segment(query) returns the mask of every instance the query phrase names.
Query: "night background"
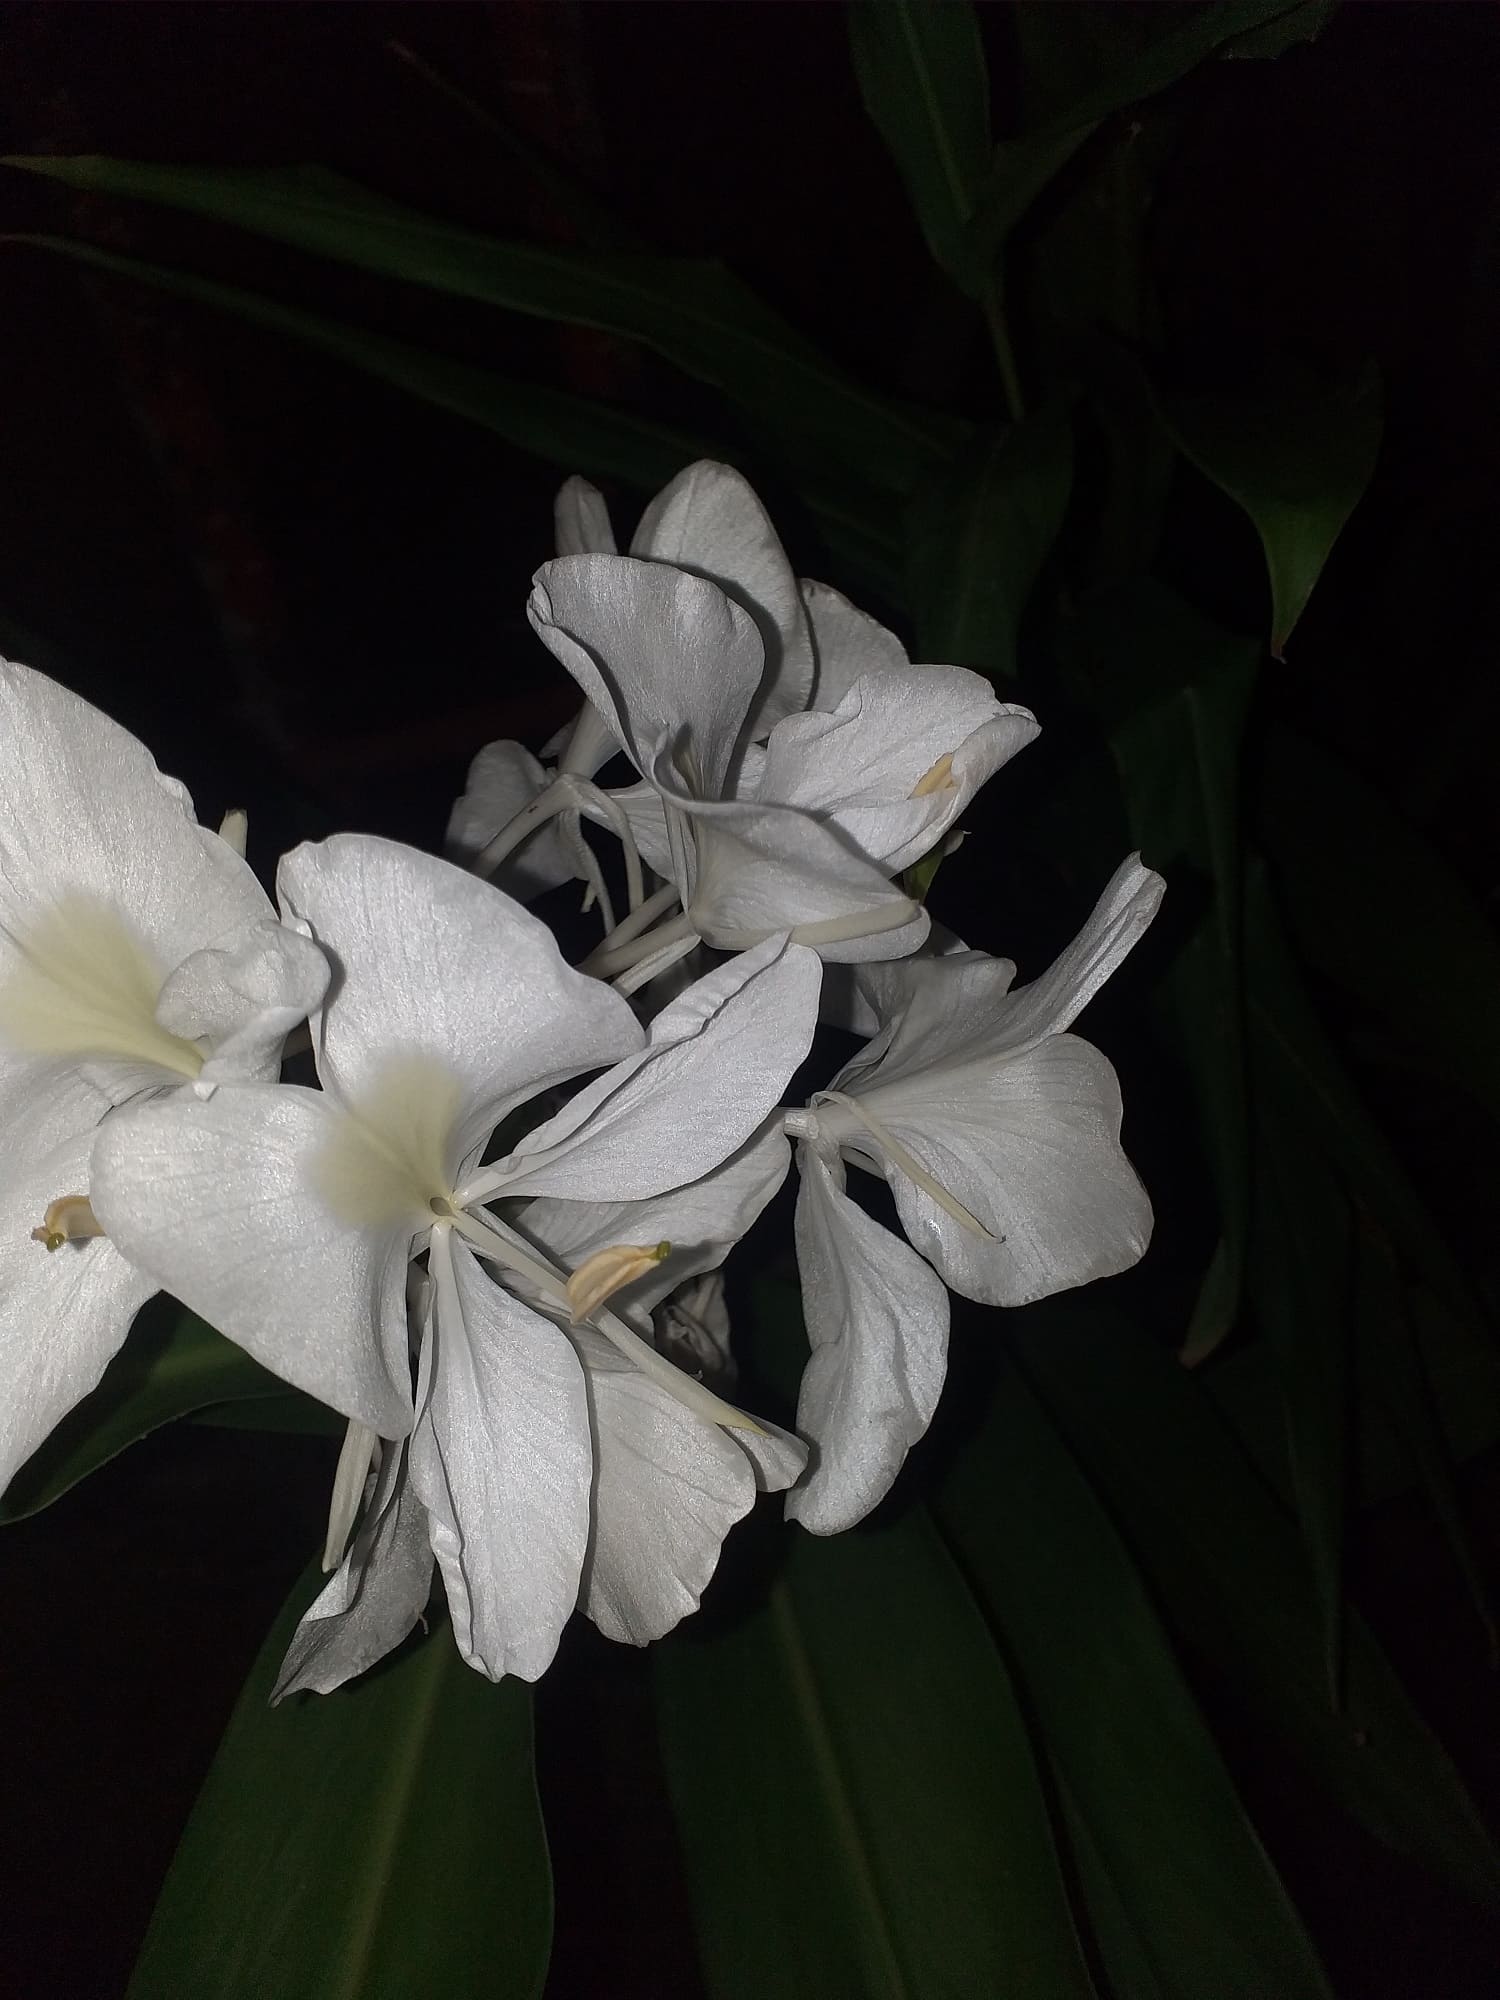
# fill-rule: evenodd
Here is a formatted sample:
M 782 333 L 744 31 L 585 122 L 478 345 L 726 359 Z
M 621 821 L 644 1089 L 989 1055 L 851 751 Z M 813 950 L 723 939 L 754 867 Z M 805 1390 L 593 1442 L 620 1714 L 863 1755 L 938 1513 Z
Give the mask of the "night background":
M 1157 1238 L 1141 1269 L 1083 1296 L 1096 1319 L 958 1309 L 946 1403 L 866 1539 L 874 1549 L 943 1491 L 1018 1376 L 1119 1535 L 1226 1770 L 1341 2000 L 1465 2000 L 1500 1988 L 1500 1782 L 1493 1585 L 1500 1545 L 1498 1166 L 1496 736 L 1500 14 L 1491 5 L 1308 3 L 1279 50 L 1220 48 L 1099 122 L 1012 228 L 1004 263 L 1016 368 L 1029 404 L 1073 425 L 1072 508 L 1039 551 L 1002 693 L 1036 709 L 1043 735 L 978 801 L 929 901 L 958 935 L 1036 971 L 1072 934 L 1115 859 L 1137 844 L 1170 882 L 1163 918 L 1084 1026 L 1121 1072 L 1128 1146 L 1157 1207 Z M 335 262 L 223 219 L 0 169 L 0 650 L 74 687 L 138 734 L 211 822 L 243 805 L 261 878 L 296 841 L 354 828 L 437 848 L 474 750 L 500 736 L 538 746 L 573 713 L 575 693 L 525 624 L 530 575 L 551 555 L 551 499 L 568 470 L 604 487 L 621 534 L 666 475 L 540 453 L 263 324 L 27 242 L 42 235 L 220 284 L 510 380 L 632 414 L 738 466 L 768 505 L 797 571 L 840 587 L 927 657 L 979 667 L 920 553 L 943 502 L 876 494 L 854 462 L 838 473 L 878 527 L 842 538 L 782 427 L 633 339 Z M 208 168 L 318 165 L 435 219 L 567 254 L 717 259 L 848 377 L 965 446 L 1010 421 L 980 311 L 934 262 L 897 165 L 864 105 L 842 5 L 526 3 L 454 6 L 9 6 L 0 11 L 0 151 Z M 1248 919 L 1271 907 L 1326 1046 L 1369 1120 L 1423 1209 L 1407 1235 L 1336 1161 L 1352 1263 L 1307 1288 L 1344 1319 L 1319 1364 L 1320 1496 L 1285 1475 L 1311 1393 L 1279 1328 L 1285 1263 L 1307 1256 L 1286 1085 L 1263 1085 L 1251 1039 L 1245 1299 L 1211 1356 L 1183 1376 L 1294 1545 L 1321 1520 L 1345 1590 L 1443 1750 L 1415 1750 L 1368 1813 L 1237 1674 L 1234 1642 L 1175 1598 L 1149 1527 L 1090 1454 L 1058 1362 L 1128 1321 L 1155 1362 L 1180 1348 L 1223 1224 L 1213 1094 L 1180 1023 L 1202 999 L 1175 971 L 1222 889 L 1160 791 L 1177 752 L 1149 721 L 1179 688 L 1162 670 L 1152 589 L 1259 663 L 1232 750 Z M 2 1537 L 9 1614 L 0 1677 L 9 1741 L 0 1992 L 122 1995 L 182 1828 L 266 1631 L 321 1541 L 336 1435 L 286 1413 L 279 1430 L 189 1420 L 162 1427 Z M 537 1771 L 557 1899 L 548 1995 L 737 1994 L 692 1863 L 703 1830 L 659 1746 L 657 1667 L 575 1620 L 535 1698 Z M 1278 660 L 1257 532 L 1171 412 L 1293 394 L 1326 415 L 1373 362 L 1384 408 L 1375 468 Z M 996 136 L 1041 129 L 1210 7 L 1002 3 L 978 7 Z M 1138 1963 L 1098 1912 L 1045 1673 L 1003 1614 L 987 1613 L 1036 1740 L 1096 1993 L 1134 1998 L 1302 1993 L 1250 1957 L 1238 1982 L 1160 1956 L 1171 1900 L 1137 1918 Z M 775 1508 L 733 1537 L 692 1645 L 732 1644 L 786 1555 Z M 760 1992 L 988 1994 L 988 1982 L 870 1984 L 825 1941 L 829 1959 Z M 1363 1249 L 1377 1238 L 1414 1347 L 1388 1370 L 1368 1331 Z M 1209 1570 L 1249 1605 L 1279 1586 L 1228 1528 Z M 744 1257 L 776 1284 L 794 1278 L 785 1192 Z M 1168 1871 L 1196 1829 L 1141 1801 L 1142 1842 Z M 1014 1457 L 1014 1534 L 1046 1548 L 1046 1503 Z M 1334 1726 L 1378 1758 L 1347 1662 Z M 778 1365 L 750 1333 L 745 1371 L 775 1407 Z M 1168 1525 L 1194 1511 L 1188 1472 L 1158 1499 Z M 1151 741 L 1120 785 L 1109 746 Z M 782 1753 L 737 1723 L 747 1764 Z M 343 1990 L 512 1992 L 434 1982 Z M 974 561 L 1004 571 L 1008 554 L 979 535 Z M 196 1969 L 173 1991 L 229 1994 Z M 1139 1461 L 1172 1458 L 1141 1429 Z

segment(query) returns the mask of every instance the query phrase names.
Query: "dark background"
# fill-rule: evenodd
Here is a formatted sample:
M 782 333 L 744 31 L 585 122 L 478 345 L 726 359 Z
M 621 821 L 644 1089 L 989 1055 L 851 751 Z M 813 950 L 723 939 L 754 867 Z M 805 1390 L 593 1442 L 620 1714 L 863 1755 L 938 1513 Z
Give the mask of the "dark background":
M 275 337 L 17 246 L 0 246 L 0 645 L 106 706 L 190 784 L 204 817 L 247 804 L 254 862 L 341 825 L 435 843 L 472 751 L 502 733 L 539 741 L 571 704 L 522 616 L 530 573 L 548 554 L 556 470 Z M 838 6 L 569 4 L 499 6 L 29 6 L 0 11 L 0 149 L 240 165 L 318 161 L 422 207 L 498 232 L 566 242 L 566 223 L 480 114 L 488 106 L 592 182 L 637 232 L 662 248 L 718 255 L 859 375 L 916 400 L 984 397 L 982 343 L 946 302 L 854 84 Z M 1278 695 L 1436 838 L 1494 913 L 1500 896 L 1500 830 L 1494 813 L 1497 399 L 1494 354 L 1500 279 L 1500 17 L 1492 6 L 1353 3 L 1316 42 L 1273 63 L 1215 63 L 1181 95 L 1181 120 L 1151 225 L 1169 360 L 1184 382 L 1217 383 L 1269 345 L 1381 360 L 1389 425 L 1375 484 L 1336 551 L 1283 668 Z M 148 1441 L 0 1545 L 9 1615 L 0 1671 L 8 1756 L 0 1992 L 111 1997 L 120 1991 L 178 1830 L 262 1632 L 319 1537 L 332 1446 L 186 1426 Z M 691 1992 L 694 1961 L 639 1667 L 577 1630 L 539 1694 L 540 1760 L 558 1883 L 557 1994 Z M 763 490 L 800 570 L 844 582 L 774 472 L 710 395 L 621 343 L 411 292 L 170 214 L 0 175 L 0 229 L 80 234 L 535 379 L 712 431 Z M 1221 1712 L 1230 1754 L 1344 1993 L 1459 1995 L 1500 1991 L 1500 1948 L 1432 1888 L 1315 1815 L 1290 1772 Z M 1377 1626 L 1484 1804 L 1500 1808 L 1494 1684 L 1423 1509 L 1400 1500 L 1361 1522 L 1356 1571 Z M 1194 483 L 1179 489 L 1167 560 L 1205 606 L 1255 627 L 1263 589 L 1255 546 L 1227 502 Z M 1400 1096 L 1381 1106 L 1470 1251 L 1494 1262 L 1492 1210 L 1448 1142 L 1442 1107 Z M 1012 902 L 1019 937 L 988 935 L 994 878 L 950 870 L 934 904 L 973 941 L 1036 957 L 1059 940 L 1041 896 Z M 1002 809 L 1024 882 L 1028 818 L 1069 748 L 1066 724 L 1030 752 L 1017 786 L 975 815 L 974 854 Z M 985 16 L 1001 130 L 1016 69 L 1005 9 Z M 1486 1460 L 1469 1473 L 1480 1533 L 1500 1543 L 1500 1477 Z M 1172 1136 L 1128 1086 L 1146 1178 Z

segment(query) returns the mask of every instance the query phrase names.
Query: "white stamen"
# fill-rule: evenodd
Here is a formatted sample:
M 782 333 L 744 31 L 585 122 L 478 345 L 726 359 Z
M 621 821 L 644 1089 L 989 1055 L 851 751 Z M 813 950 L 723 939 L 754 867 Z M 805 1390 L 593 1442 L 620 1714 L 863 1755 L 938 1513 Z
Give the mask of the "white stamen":
M 857 1099 L 838 1091 L 819 1092 L 813 1103 L 831 1102 L 842 1107 L 871 1134 L 886 1157 L 962 1226 L 987 1241 L 1002 1241 L 940 1182 L 924 1168 L 867 1107 Z

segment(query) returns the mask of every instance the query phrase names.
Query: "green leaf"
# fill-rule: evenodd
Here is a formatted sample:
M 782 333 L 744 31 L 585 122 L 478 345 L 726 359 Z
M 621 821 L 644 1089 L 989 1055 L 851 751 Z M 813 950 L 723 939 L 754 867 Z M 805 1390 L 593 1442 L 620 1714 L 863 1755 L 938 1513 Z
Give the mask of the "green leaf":
M 144 1308 L 119 1354 L 112 1360 L 98 1386 L 64 1419 L 14 1477 L 0 1504 L 0 1523 L 16 1522 L 40 1511 L 130 1445 L 161 1426 L 211 1405 L 279 1399 L 286 1385 L 196 1317 L 163 1296 Z
M 1309 371 L 1287 368 L 1264 394 L 1242 399 L 1175 393 L 1160 397 L 1164 417 L 1180 449 L 1202 474 L 1239 504 L 1254 524 L 1265 551 L 1272 597 L 1271 652 L 1279 660 L 1339 534 L 1373 475 L 1382 431 L 1382 399 L 1379 373 L 1369 362 L 1353 377 L 1332 385 L 1317 381 Z
M 1184 21 L 1153 39 L 1137 58 L 1110 67 L 1066 108 L 1033 129 L 999 143 L 977 198 L 968 256 L 985 263 L 1043 189 L 1110 115 L 1165 90 L 1230 42 L 1298 10 L 1299 0 L 1217 0 L 1217 4 L 1199 7 Z M 1056 10 L 1072 35 L 1075 9 Z
M 893 156 L 934 260 L 973 296 L 981 294 L 988 276 L 984 265 L 972 266 L 967 254 L 966 234 L 977 190 L 988 168 L 991 145 L 988 70 L 974 9 L 963 0 L 933 6 L 929 0 L 858 0 L 846 10 L 854 65 L 864 105 Z
M 266 1642 L 243 1691 L 173 1861 L 129 1990 L 129 2000 L 351 2000 L 435 1993 L 462 2000 L 535 2000 L 546 1977 L 552 1922 L 550 1874 L 532 1767 L 530 1689 L 512 1678 L 496 1686 L 463 1665 L 446 1628 L 416 1641 L 356 1682 L 329 1696 L 305 1695 L 267 1706 L 280 1660 L 314 1585 L 304 1578 Z
M 1225 1686 L 1295 1754 L 1308 1776 L 1381 1841 L 1448 1877 L 1492 1910 L 1500 1908 L 1500 1856 L 1448 1758 L 1415 1711 L 1378 1645 L 1356 1614 L 1348 1620 L 1345 1707 L 1336 1713 L 1328 1701 L 1321 1611 L 1299 1532 L 1239 1450 L 1193 1374 L 1135 1326 L 1096 1307 L 1062 1299 L 1009 1317 L 1012 1343 L 1026 1373 L 1118 1524 L 1171 1628 L 1209 1659 Z
M 1241 974 L 1240 743 L 1260 661 L 1259 649 L 1201 618 L 1182 600 L 1154 582 L 1099 599 L 1064 629 L 1060 642 L 1086 697 L 1109 729 L 1131 833 L 1147 863 L 1164 873 L 1183 941 L 1166 984 L 1172 1032 L 1192 1075 L 1221 1210 L 1221 1239 L 1202 1286 L 1183 1358 L 1201 1361 L 1233 1326 L 1243 1278 L 1251 1177 Z
M 1072 432 L 1067 410 L 1053 406 L 974 442 L 928 487 L 914 506 L 911 523 L 910 594 L 916 614 L 919 649 L 926 659 L 972 666 L 997 678 L 1015 675 L 1017 634 L 1028 597 L 1061 529 L 1072 481 Z
M 287 306 L 274 300 L 66 239 L 16 235 L 2 240 L 48 249 L 95 268 L 156 287 L 290 337 L 503 438 L 517 447 L 570 471 L 585 464 L 593 477 L 616 478 L 647 491 L 660 487 L 696 457 L 722 456 L 722 446 L 596 401 L 548 389 Z M 897 557 L 893 533 L 856 507 L 836 487 L 811 477 L 803 490 L 830 546 L 851 572 L 876 589 L 886 589 Z
M 777 1574 L 762 1602 L 719 1632 L 708 1630 L 712 1610 L 652 1650 L 658 1724 L 690 1886 L 706 1985 L 714 2000 L 827 2000 L 968 2000 L 975 1994 L 1023 1993 L 1041 2000 L 1091 2000 L 1025 1723 L 1003 1661 L 930 1521 L 918 1511 L 890 1524 L 826 1539 L 785 1531 Z
M 889 495 L 901 495 L 962 436 L 963 427 L 886 401 L 849 378 L 718 262 L 544 248 L 508 242 L 415 211 L 319 168 L 225 169 L 161 166 L 90 156 L 51 159 L 13 157 L 3 162 L 87 190 L 137 198 L 196 213 L 376 274 L 527 315 L 581 325 L 641 342 L 687 373 L 718 388 L 772 435 L 792 462 L 828 476 L 835 469 Z
M 1341 0 L 1301 0 L 1289 11 L 1269 21 L 1262 27 L 1237 36 L 1223 46 L 1219 54 L 1228 59 L 1276 59 L 1296 46 L 1317 40 L 1337 10 Z
M 1281 2000 L 1328 1995 L 1316 1954 L 1257 1835 L 1172 1654 L 1136 1568 L 1083 1475 L 1021 1374 L 1002 1358 L 998 1386 L 987 1415 L 938 1493 L 936 1516 L 1014 1666 L 1064 1797 L 1093 1927 L 1113 1993 L 1176 2000 L 1256 2000 L 1271 1991 Z
M 1331 754 L 1283 725 L 1268 729 L 1262 751 L 1257 836 L 1273 867 L 1278 898 L 1299 951 L 1308 962 L 1380 1015 L 1399 1038 L 1413 1067 L 1453 1085 L 1500 1118 L 1500 1029 L 1494 1001 L 1500 990 L 1500 937 L 1447 862 L 1383 797 Z M 1393 912 L 1400 943 L 1393 950 Z

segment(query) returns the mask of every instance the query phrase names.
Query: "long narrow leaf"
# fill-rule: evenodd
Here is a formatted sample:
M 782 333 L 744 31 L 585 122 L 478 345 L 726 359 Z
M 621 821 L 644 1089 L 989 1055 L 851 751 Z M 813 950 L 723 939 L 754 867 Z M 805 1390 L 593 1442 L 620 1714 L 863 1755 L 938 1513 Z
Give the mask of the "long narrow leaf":
M 551 1937 L 551 1874 L 532 1775 L 530 1689 L 512 1679 L 495 1686 L 463 1665 L 446 1629 L 420 1639 L 356 1683 L 330 1696 L 302 1696 L 269 1708 L 275 1673 L 311 1587 L 304 1579 L 269 1637 L 243 1692 L 177 1851 L 130 1987 L 129 2000 L 372 2000 L 378 1996 L 441 1993 L 455 2000 L 535 2000 L 544 1982 Z

